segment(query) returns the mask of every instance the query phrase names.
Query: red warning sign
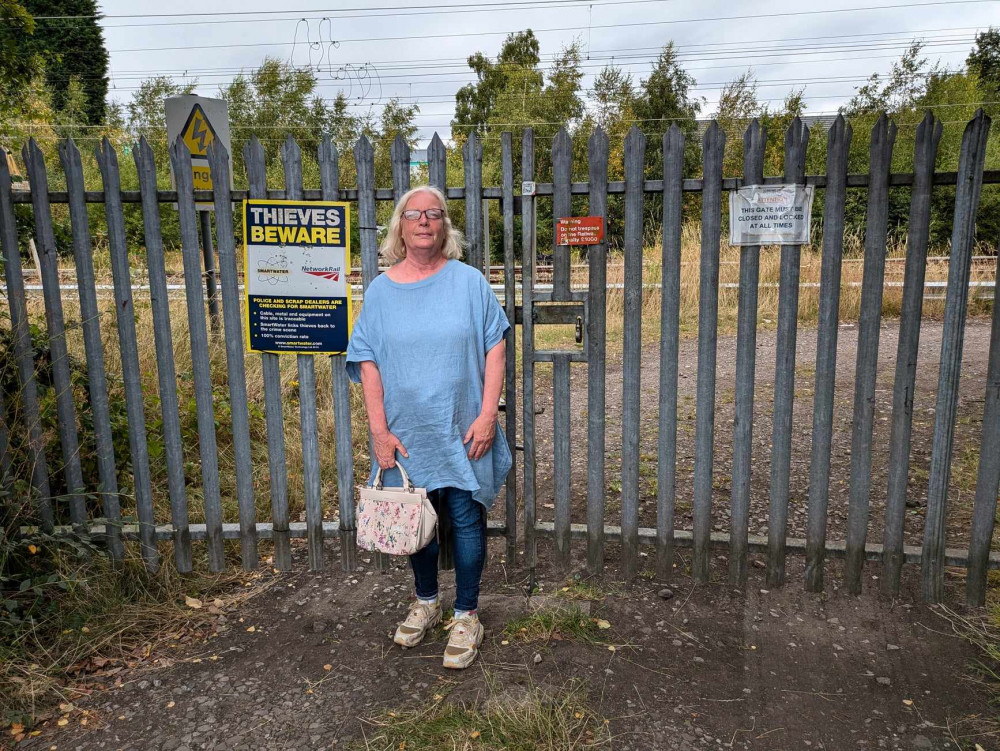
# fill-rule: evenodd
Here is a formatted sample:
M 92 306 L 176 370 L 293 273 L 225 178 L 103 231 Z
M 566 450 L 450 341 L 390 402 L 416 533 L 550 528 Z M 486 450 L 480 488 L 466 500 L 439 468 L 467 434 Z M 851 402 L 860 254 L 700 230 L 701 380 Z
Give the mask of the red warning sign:
M 604 236 L 604 226 L 603 217 L 567 217 L 558 219 L 556 245 L 568 245 L 572 246 L 585 245 L 596 245 L 602 243 Z

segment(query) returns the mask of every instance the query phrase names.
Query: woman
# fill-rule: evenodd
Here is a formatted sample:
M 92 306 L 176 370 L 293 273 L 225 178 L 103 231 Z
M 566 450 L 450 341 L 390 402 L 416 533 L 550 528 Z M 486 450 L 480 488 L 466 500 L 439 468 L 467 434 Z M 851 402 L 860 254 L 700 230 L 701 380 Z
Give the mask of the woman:
M 443 194 L 432 187 L 418 187 L 406 193 L 396 207 L 379 254 L 391 267 L 371 282 L 349 342 L 346 365 L 351 379 L 362 384 L 376 461 L 385 471 L 395 467 L 397 451 L 414 485 L 426 487 L 436 505 L 447 507 L 453 536 L 456 588 L 453 617 L 443 665 L 462 670 L 475 660 L 484 632 L 477 615 L 479 588 L 486 552 L 486 518 L 511 465 L 511 453 L 502 433 L 497 433 L 497 415 L 505 361 L 504 335 L 510 324 L 483 274 L 460 261 L 462 236 L 451 224 Z M 393 640 L 404 647 L 414 647 L 442 617 L 437 578 L 438 544 L 436 540 L 410 557 L 417 595 Z M 385 485 L 402 485 L 398 469 L 382 475 Z

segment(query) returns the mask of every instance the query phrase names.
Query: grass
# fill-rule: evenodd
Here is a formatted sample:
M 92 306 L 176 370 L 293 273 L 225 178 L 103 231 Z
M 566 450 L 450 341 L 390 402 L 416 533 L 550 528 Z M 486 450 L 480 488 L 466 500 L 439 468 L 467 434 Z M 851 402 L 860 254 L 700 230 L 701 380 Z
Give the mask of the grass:
M 538 751 L 545 750 L 574 751 L 612 747 L 607 721 L 587 708 L 583 683 L 573 681 L 558 690 L 547 690 L 534 686 L 514 692 L 509 688 L 501 690 L 498 681 L 486 672 L 488 697 L 480 702 L 453 703 L 438 694 L 430 705 L 417 709 L 389 710 L 363 721 L 364 740 L 355 747 L 367 751 L 409 751 L 447 749 L 459 751 Z
M 948 622 L 956 636 L 970 643 L 975 649 L 978 656 L 969 667 L 967 679 L 978 685 L 994 705 L 1000 703 L 1000 603 L 996 600 L 1000 587 L 1000 572 L 991 571 L 988 578 L 987 605 L 985 612 L 972 610 L 968 615 L 963 615 L 943 605 L 936 605 L 935 612 Z M 985 745 L 988 737 L 994 744 L 1000 736 L 1000 716 L 989 719 L 974 715 L 967 719 L 974 721 L 977 732 L 969 737 L 982 741 L 984 745 L 975 744 L 975 748 L 994 747 Z M 959 748 L 968 747 L 962 745 L 952 736 Z
M 599 620 L 583 613 L 579 606 L 575 606 L 564 608 L 541 609 L 529 614 L 513 619 L 505 624 L 503 633 L 509 639 L 526 643 L 537 642 L 546 642 L 554 638 L 571 639 L 593 644 L 600 644 L 600 633 Z
M 144 567 L 135 546 L 126 546 L 126 558 L 116 565 L 101 554 L 83 557 L 71 554 L 63 542 L 35 540 L 33 557 L 44 561 L 44 577 L 36 576 L 33 583 L 16 594 L 6 593 L 0 609 L 0 725 L 29 728 L 32 723 L 47 718 L 56 702 L 70 703 L 89 690 L 83 686 L 111 685 L 120 669 L 140 665 L 159 647 L 208 638 L 209 610 L 220 611 L 239 604 L 260 591 L 264 580 L 241 573 L 209 574 L 203 560 L 194 574 L 179 575 L 166 557 L 158 573 L 149 573 Z
M 606 595 L 605 586 L 592 579 L 583 579 L 575 578 L 566 582 L 564 586 L 554 593 L 556 597 L 572 600 L 593 602 L 603 600 Z

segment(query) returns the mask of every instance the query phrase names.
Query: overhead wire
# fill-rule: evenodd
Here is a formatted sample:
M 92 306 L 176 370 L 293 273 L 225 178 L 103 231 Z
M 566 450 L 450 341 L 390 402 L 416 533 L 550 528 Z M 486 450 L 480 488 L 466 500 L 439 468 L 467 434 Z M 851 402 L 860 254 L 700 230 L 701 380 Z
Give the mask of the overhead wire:
M 741 49 L 741 60 L 750 54 L 756 59 L 777 54 L 818 54 L 834 52 L 877 51 L 889 49 L 908 49 L 916 40 L 924 49 L 951 45 L 966 44 L 975 41 L 971 36 L 946 34 L 935 37 L 859 40 L 854 42 L 822 43 L 823 37 L 812 37 L 818 43 L 802 45 L 772 46 L 780 42 L 797 40 L 746 40 L 738 44 L 755 45 L 752 51 Z M 380 71 L 407 69 L 409 77 L 420 75 L 411 69 L 418 64 L 421 70 L 448 68 L 459 68 L 461 73 L 474 74 L 468 67 L 467 58 L 431 59 L 398 59 L 392 60 L 368 60 L 363 64 L 379 66 Z M 589 61 L 603 61 L 622 64 L 628 60 L 648 61 L 657 59 L 665 48 L 661 47 L 608 49 L 593 51 Z M 185 68 L 118 70 L 111 72 L 118 79 L 127 80 L 138 76 L 149 77 L 161 74 L 181 73 L 203 75 L 245 72 L 247 66 L 234 66 L 215 68 Z M 678 61 L 684 60 L 689 62 L 712 61 L 732 53 L 730 49 L 699 49 L 710 45 L 674 45 L 673 49 Z M 506 67 L 524 67 L 520 64 L 493 62 L 492 70 L 502 70 Z M 551 53 L 544 62 L 553 63 L 559 58 L 561 53 Z M 292 66 L 304 70 L 310 66 Z M 80 80 L 99 77 L 76 77 Z M 352 64 L 343 60 L 340 64 Z M 596 67 L 589 63 L 583 64 Z
M 900 40 L 870 40 L 876 42 L 926 40 L 945 39 L 952 32 L 977 32 L 986 27 L 981 25 L 930 29 L 904 29 L 890 31 L 802 37 L 771 37 L 764 39 L 746 38 L 704 43 L 676 43 L 672 46 L 678 52 L 711 47 L 737 47 L 741 53 L 745 51 L 745 46 L 799 41 L 804 42 L 883 36 L 899 36 Z M 109 50 L 110 53 L 142 51 L 212 49 L 264 46 L 289 46 L 294 43 L 286 40 L 281 42 L 263 41 L 248 43 L 213 45 L 192 45 L 180 47 Z M 600 49 L 590 51 L 592 55 L 603 53 L 608 54 L 631 51 L 663 50 L 663 45 L 652 47 L 640 47 Z M 549 29 L 532 29 L 533 33 L 580 30 L 574 26 Z M 381 41 L 386 38 L 336 40 L 345 43 L 355 41 Z M 441 58 L 425 58 L 402 62 L 439 62 Z M 369 61 L 375 64 L 388 64 L 401 61 L 397 59 Z M 556 59 L 560 53 L 545 53 L 539 57 Z M 481 32 L 485 34 L 512 34 L 518 31 L 502 32 Z M 84 49 L 79 47 L 61 47 L 62 51 L 79 50 Z M 459 37 L 479 34 L 478 32 L 451 35 Z M 467 57 L 450 59 L 465 62 Z
M 421 71 L 412 70 L 412 65 L 391 65 L 387 67 L 379 67 L 381 79 L 388 80 L 403 78 L 409 83 L 421 84 L 430 83 L 468 83 L 467 79 L 441 80 L 433 82 L 414 81 L 415 78 L 461 75 L 476 76 L 475 72 L 468 69 L 462 71 L 460 63 L 448 63 L 437 66 L 433 65 L 422 66 Z M 815 49 L 798 47 L 792 48 L 760 49 L 742 56 L 739 66 L 705 66 L 687 69 L 696 70 L 723 69 L 733 67 L 747 67 L 743 61 L 765 59 L 781 54 L 781 64 L 788 64 L 787 56 L 839 53 L 852 54 L 859 51 L 893 49 L 885 46 L 859 47 L 854 46 L 842 49 L 826 48 Z M 199 78 L 226 78 L 247 72 L 246 68 L 215 68 L 201 69 L 188 67 L 184 69 L 154 69 L 113 72 L 116 80 L 143 80 L 160 75 L 183 75 Z M 656 60 L 657 55 L 611 56 L 607 58 L 594 58 L 597 62 L 580 62 L 578 67 L 590 69 L 608 67 L 605 63 L 610 63 L 615 67 L 642 65 Z M 706 57 L 682 57 L 678 54 L 678 60 L 687 62 L 714 61 L 719 59 L 713 55 Z M 933 43 L 937 46 L 952 46 L 966 44 L 960 41 L 947 40 Z M 537 66 L 532 70 L 542 73 L 552 72 L 553 66 Z M 425 67 L 434 71 L 438 68 L 457 68 L 457 70 L 447 70 L 435 72 L 421 72 Z M 387 71 L 405 69 L 407 74 L 394 76 Z M 851 60 L 876 59 L 886 56 L 868 56 L 860 58 L 855 55 Z M 75 76 L 79 81 L 90 80 L 102 77 Z M 307 66 L 294 66 L 297 71 L 315 70 Z M 514 65 L 513 68 L 524 68 L 524 65 Z M 496 68 L 502 70 L 505 66 L 501 64 Z M 115 87 L 126 91 L 128 87 Z M 829 62 L 829 58 L 817 62 Z M 418 61 L 399 61 L 403 63 Z
M 194 11 L 158 13 L 112 14 L 105 13 L 66 15 L 35 15 L 34 20 L 87 20 L 192 17 L 236 16 L 259 15 L 264 16 L 285 15 L 298 16 L 309 13 L 321 13 L 325 14 L 355 12 L 403 11 L 429 9 L 438 9 L 443 11 L 487 7 L 504 7 L 512 4 L 551 5 L 570 5 L 591 2 L 596 5 L 616 5 L 655 2 L 672 2 L 676 0 L 498 0 L 485 2 L 466 2 L 449 5 L 437 3 L 423 5 L 365 6 L 341 8 L 321 8 L 224 11 Z
M 1000 0 L 925 0 L 925 2 L 914 2 L 901 4 L 860 6 L 851 8 L 831 8 L 733 16 L 720 16 L 689 19 L 676 19 L 658 22 L 670 24 L 703 23 L 730 20 L 742 20 L 764 18 L 773 18 L 874 11 L 891 9 L 995 3 Z M 588 5 L 586 0 L 513 0 L 489 4 L 503 7 L 468 8 L 457 6 L 409 6 L 405 9 L 384 13 L 365 13 L 357 15 L 338 15 L 337 18 L 343 18 L 438 15 L 459 10 L 466 12 L 493 12 L 505 10 L 546 10 L 549 6 L 531 7 L 540 3 L 558 3 Z M 272 22 L 276 19 L 270 17 L 258 19 L 225 19 L 221 20 L 177 21 L 161 23 L 119 24 L 106 24 L 104 28 L 123 28 L 141 26 L 178 26 L 232 23 Z M 605 0 L 610 4 L 625 4 L 643 2 L 665 2 L 670 0 Z M 319 11 L 326 15 L 312 17 L 316 21 L 338 11 Z M 230 16 L 253 11 L 230 12 Z M 169 15 L 186 17 L 190 14 L 178 13 Z M 79 18 L 92 19 L 98 17 L 93 15 Z M 286 20 L 296 20 L 294 14 Z M 602 28 L 596 25 L 582 28 Z M 428 10 L 418 10 L 412 8 L 431 8 Z M 155 14 L 150 14 L 146 17 L 160 17 Z M 595 4 L 601 4 L 601 0 L 595 0 Z M 275 11 L 286 14 L 290 11 Z
M 896 5 L 868 6 L 810 11 L 790 11 L 781 13 L 728 16 L 719 16 L 711 18 L 654 20 L 635 22 L 596 24 L 588 26 L 566 26 L 532 29 L 534 34 L 579 31 L 595 29 L 629 28 L 729 20 L 763 19 L 824 13 L 841 13 L 903 8 L 973 3 L 996 3 L 1000 0 L 932 0 L 931 2 Z M 175 50 L 237 48 L 264 46 L 286 46 L 289 42 L 259 42 L 216 45 L 204 45 L 110 49 L 109 53 L 171 51 Z M 515 30 L 470 31 L 453 33 L 419 33 L 420 40 L 506 35 L 521 32 L 524 28 Z M 413 33 L 403 36 L 341 38 L 334 41 L 342 44 L 410 40 L 414 38 Z

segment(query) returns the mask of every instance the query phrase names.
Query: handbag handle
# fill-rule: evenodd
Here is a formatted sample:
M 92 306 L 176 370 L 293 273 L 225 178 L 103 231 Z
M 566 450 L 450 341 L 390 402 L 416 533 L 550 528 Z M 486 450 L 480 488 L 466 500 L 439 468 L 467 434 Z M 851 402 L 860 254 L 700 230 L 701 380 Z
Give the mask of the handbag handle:
M 413 492 L 413 486 L 402 464 L 397 459 L 396 465 L 399 469 L 403 479 L 403 488 L 405 492 Z M 373 482 L 372 487 L 381 490 L 382 488 L 382 468 L 380 464 Z

